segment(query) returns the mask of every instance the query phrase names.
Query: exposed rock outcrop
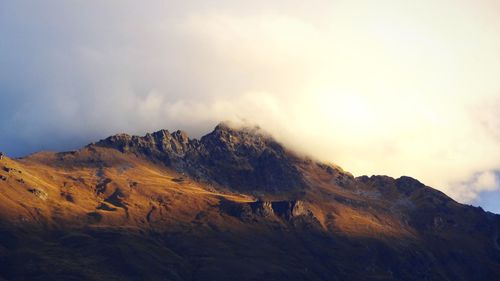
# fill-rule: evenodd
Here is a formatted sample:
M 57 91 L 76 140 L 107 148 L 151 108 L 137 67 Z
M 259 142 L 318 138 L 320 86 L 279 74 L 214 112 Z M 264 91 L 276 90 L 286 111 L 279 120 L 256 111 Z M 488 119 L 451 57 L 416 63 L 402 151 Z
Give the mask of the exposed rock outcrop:
M 298 200 L 282 201 L 259 201 L 248 203 L 239 203 L 226 200 L 222 200 L 220 203 L 220 207 L 223 212 L 229 215 L 245 220 L 259 218 L 277 218 L 285 221 L 289 221 L 302 216 L 309 216 L 314 217 L 312 212 L 303 201 Z
M 189 139 L 186 133 L 182 131 L 170 133 L 165 129 L 142 137 L 121 134 L 113 136 L 91 145 L 91 146 L 111 147 L 127 153 L 132 153 L 159 161 L 179 171 L 199 180 L 243 191 L 256 191 L 277 192 L 306 187 L 306 182 L 294 164 L 299 159 L 272 138 L 261 132 L 258 127 L 234 129 L 225 124 L 219 124 L 212 132 L 206 135 L 199 140 Z
M 46 200 L 48 199 L 48 195 L 45 191 L 35 187 L 31 188 L 28 191 L 37 197 L 42 200 Z

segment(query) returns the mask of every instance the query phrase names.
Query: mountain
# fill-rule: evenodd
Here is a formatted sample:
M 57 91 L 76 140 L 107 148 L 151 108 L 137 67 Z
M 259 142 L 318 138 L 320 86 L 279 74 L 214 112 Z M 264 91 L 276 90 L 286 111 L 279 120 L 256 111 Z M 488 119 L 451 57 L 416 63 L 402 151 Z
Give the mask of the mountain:
M 410 177 L 367 176 L 355 177 L 337 166 L 319 162 L 291 151 L 257 127 L 233 128 L 226 124 L 220 124 L 210 133 L 199 139 L 191 139 L 182 131 L 170 132 L 163 130 L 140 137 L 121 134 L 90 144 L 80 150 L 60 153 L 42 152 L 18 159 L 3 158 L 0 162 L 0 280 L 300 280 L 500 280 L 499 216 L 475 207 L 459 204 L 444 194 Z
M 160 162 L 180 172 L 188 174 L 191 178 L 242 191 L 253 192 L 253 191 L 278 192 L 288 189 L 296 189 L 304 186 L 305 182 L 296 164 L 301 160 L 288 151 L 284 147 L 262 132 L 257 127 L 234 130 L 227 125 L 222 123 L 217 126 L 214 131 L 198 140 L 190 140 L 185 132 L 177 131 L 171 134 L 167 131 L 163 130 L 142 137 L 132 136 L 122 134 L 110 137 L 88 147 L 100 147 L 115 148 L 124 153 L 130 153 Z

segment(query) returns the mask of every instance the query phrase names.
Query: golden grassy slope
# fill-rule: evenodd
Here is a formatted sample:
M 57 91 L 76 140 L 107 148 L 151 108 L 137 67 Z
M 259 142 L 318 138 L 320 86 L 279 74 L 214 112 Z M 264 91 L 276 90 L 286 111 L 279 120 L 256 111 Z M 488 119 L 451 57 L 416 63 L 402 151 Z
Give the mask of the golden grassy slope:
M 103 148 L 86 148 L 76 152 L 66 153 L 38 153 L 19 160 L 5 158 L 0 163 L 0 173 L 5 179 L 0 182 L 0 215 L 4 221 L 8 221 L 18 225 L 34 225 L 58 227 L 62 226 L 83 227 L 87 226 L 100 227 L 122 227 L 142 229 L 164 229 L 180 223 L 191 223 L 197 221 L 202 213 L 204 220 L 222 227 L 234 228 L 242 225 L 239 221 L 223 215 L 218 207 L 221 199 L 242 203 L 256 201 L 253 196 L 222 191 L 206 184 L 199 183 L 160 164 L 156 164 L 130 154 L 123 154 L 113 149 Z M 368 195 L 377 193 L 365 187 L 355 190 L 338 187 L 336 180 L 340 177 L 350 179 L 350 175 L 335 167 L 334 173 L 328 173 L 324 170 L 315 168 L 316 163 L 311 161 L 301 165 L 302 172 L 306 175 L 311 186 L 301 198 L 325 230 L 352 236 L 367 237 L 413 237 L 413 230 L 402 223 L 401 217 L 386 208 L 387 199 Z M 289 194 L 267 195 L 263 200 L 289 200 Z
M 210 205 L 216 205 L 221 197 L 237 202 L 252 202 L 252 197 L 238 194 L 224 194 L 208 188 L 160 165 L 155 165 L 131 155 L 126 155 L 110 149 L 100 149 L 94 152 L 84 149 L 75 153 L 59 154 L 44 152 L 19 160 L 5 158 L 0 163 L 0 175 L 6 179 L 0 181 L 0 215 L 3 220 L 18 224 L 41 224 L 53 226 L 69 224 L 75 227 L 89 225 L 139 227 L 152 224 L 160 225 L 159 220 L 165 226 L 172 222 L 191 222 L 200 211 L 210 209 Z

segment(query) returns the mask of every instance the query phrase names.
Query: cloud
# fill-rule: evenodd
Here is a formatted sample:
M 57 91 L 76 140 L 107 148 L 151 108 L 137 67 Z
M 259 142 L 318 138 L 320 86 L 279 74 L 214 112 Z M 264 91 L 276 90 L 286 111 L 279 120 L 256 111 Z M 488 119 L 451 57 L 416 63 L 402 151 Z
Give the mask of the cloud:
M 222 119 L 256 123 L 290 146 L 325 161 L 335 162 L 357 175 L 366 174 L 412 175 L 463 202 L 474 202 L 483 191 L 497 190 L 499 186 L 487 184 L 492 172 L 500 169 L 500 127 L 498 123 L 500 96 L 500 11 L 498 1 L 377 1 L 312 1 L 306 5 L 301 1 L 209 1 L 198 1 L 182 4 L 172 1 L 150 1 L 146 4 L 133 1 L 109 1 L 89 4 L 85 1 L 1 1 L 0 6 L 0 32 L 5 40 L 0 41 L 0 148 L 14 155 L 21 155 L 42 149 L 74 149 L 84 144 L 117 132 L 140 134 L 162 128 L 174 129 L 183 128 L 195 136 L 200 136 Z
M 469 181 L 456 186 L 459 195 L 461 200 L 467 202 L 473 202 L 478 199 L 478 198 L 481 193 L 485 193 L 487 194 L 495 191 L 499 191 L 500 187 L 499 178 L 498 180 L 497 172 L 493 171 L 487 171 L 475 174 Z

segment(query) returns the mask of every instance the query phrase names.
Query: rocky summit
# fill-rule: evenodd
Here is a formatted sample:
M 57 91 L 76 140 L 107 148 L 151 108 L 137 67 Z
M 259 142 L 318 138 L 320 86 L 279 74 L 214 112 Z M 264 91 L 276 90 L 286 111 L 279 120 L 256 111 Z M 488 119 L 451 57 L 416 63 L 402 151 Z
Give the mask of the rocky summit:
M 199 139 L 192 139 L 184 132 L 163 130 L 143 136 L 115 135 L 71 152 L 41 152 L 19 159 L 12 159 L 6 156 L 0 159 L 0 280 L 300 280 L 500 280 L 500 217 L 479 208 L 457 203 L 443 193 L 409 177 L 367 176 L 355 177 L 338 166 L 319 162 L 291 151 L 257 127 L 234 128 L 226 124 L 220 124 L 210 133 Z
M 297 166 L 297 162 L 302 160 L 286 149 L 280 144 L 264 133 L 257 127 L 244 128 L 236 130 L 225 124 L 221 123 L 210 133 L 198 140 L 189 138 L 184 131 L 170 132 L 163 130 L 141 137 L 121 134 L 113 136 L 89 146 L 90 147 L 104 147 L 113 148 L 157 161 L 188 175 L 194 179 L 221 186 L 252 193 L 261 191 L 266 192 L 276 192 L 304 187 L 306 183 Z

